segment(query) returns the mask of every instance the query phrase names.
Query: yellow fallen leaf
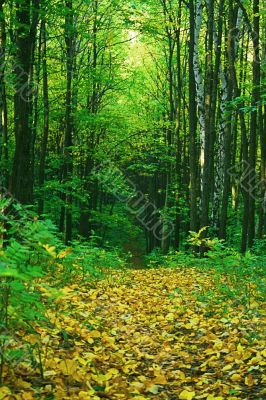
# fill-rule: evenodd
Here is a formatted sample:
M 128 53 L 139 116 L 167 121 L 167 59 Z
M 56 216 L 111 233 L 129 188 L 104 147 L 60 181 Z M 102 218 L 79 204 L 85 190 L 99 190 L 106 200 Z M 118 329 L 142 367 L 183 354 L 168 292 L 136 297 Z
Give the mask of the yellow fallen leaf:
M 180 370 L 177 370 L 173 373 L 175 373 L 176 379 L 178 379 L 182 381 L 184 381 L 186 378 L 186 376 L 184 372 Z
M 183 390 L 179 395 L 179 399 L 182 400 L 192 400 L 195 396 L 195 392 L 191 392 L 186 390 Z
M 72 249 L 71 248 L 67 248 L 67 249 L 60 252 L 57 256 L 58 260 L 59 259 L 65 258 L 68 254 L 72 252 Z
M 86 391 L 80 391 L 78 395 L 78 399 L 81 400 L 90 400 L 93 398 L 91 397 L 94 393 L 94 391 L 84 392 Z
M 119 371 L 117 369 L 113 368 L 111 368 L 111 370 L 110 368 L 104 376 L 103 375 L 103 380 L 106 381 L 107 381 L 111 380 L 113 376 L 115 376 L 119 375 Z
M 154 394 L 158 394 L 160 387 L 160 386 L 153 384 L 149 386 L 146 388 L 147 393 L 148 392 Z
M 245 360 L 249 359 L 252 355 L 252 352 L 247 350 L 243 352 L 242 359 Z
M 37 343 L 40 343 L 40 339 L 37 335 L 31 334 L 32 335 L 28 335 L 26 338 L 27 342 L 31 343 L 33 345 Z
M 32 393 L 28 393 L 26 392 L 22 394 L 22 399 L 25 400 L 31 400 L 35 399 L 35 398 Z
M 142 382 L 143 382 L 147 381 L 147 377 L 146 377 L 143 375 L 139 376 L 138 375 L 138 380 Z
M 28 382 L 24 381 L 21 379 L 17 379 L 16 383 L 16 387 L 17 386 L 20 388 L 26 389 L 31 388 L 32 385 Z
M 234 374 L 229 378 L 234 382 L 236 382 L 241 380 L 241 375 L 240 375 L 236 373 Z
M 246 377 L 245 378 L 245 385 L 249 386 L 250 387 L 254 386 L 255 382 L 256 383 L 254 378 L 252 374 L 250 374 Z
M 161 374 L 157 375 L 155 379 L 152 381 L 156 384 L 162 385 L 166 385 L 168 383 L 166 378 L 164 374 Z
M 132 381 L 130 385 L 136 389 L 143 389 L 144 387 L 145 386 L 143 382 L 139 382 L 135 381 L 133 383 Z
M 7 395 L 11 394 L 11 392 L 9 388 L 5 386 L 4 387 L 0 387 L 0 400 L 4 399 Z
M 101 336 L 101 332 L 97 331 L 98 330 L 94 330 L 90 332 L 89 335 L 91 338 L 100 338 Z
M 171 321 L 175 320 L 174 319 L 174 314 L 173 313 L 169 313 L 168 315 L 167 313 L 166 320 Z
M 86 360 L 80 357 L 77 358 L 77 359 L 82 366 L 84 366 L 88 364 L 88 360 Z
M 45 371 L 44 372 L 44 377 L 46 378 L 50 376 L 55 376 L 57 374 L 56 371 L 52 370 L 47 370 Z
M 77 369 L 77 366 L 75 360 L 69 359 L 65 359 L 67 360 L 62 360 L 60 364 L 59 364 L 57 368 L 65 375 L 74 375 Z
M 231 370 L 233 366 L 233 364 L 230 364 L 226 365 L 226 366 L 222 368 L 222 372 L 225 372 Z
M 244 349 L 242 345 L 239 343 L 237 347 L 237 351 L 239 352 L 243 352 Z

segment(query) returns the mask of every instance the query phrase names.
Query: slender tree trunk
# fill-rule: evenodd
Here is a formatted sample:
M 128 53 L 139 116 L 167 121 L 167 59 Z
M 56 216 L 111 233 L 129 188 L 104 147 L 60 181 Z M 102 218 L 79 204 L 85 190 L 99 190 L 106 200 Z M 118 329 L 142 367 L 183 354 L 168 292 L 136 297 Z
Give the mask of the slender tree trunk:
M 204 161 L 202 184 L 202 192 L 201 196 L 202 200 L 201 221 L 200 222 L 201 228 L 209 225 L 209 208 L 210 196 L 212 189 L 212 177 L 214 145 L 214 139 L 215 131 L 214 126 L 215 122 L 216 102 L 217 97 L 216 95 L 218 80 L 218 67 L 217 70 L 217 76 L 214 83 L 213 58 L 213 49 L 214 39 L 213 35 L 214 27 L 214 0 L 207 0 L 208 21 L 207 38 L 208 42 L 207 43 L 206 68 L 204 93 L 205 97 L 204 102 L 205 126 Z M 207 234 L 205 230 L 203 234 Z
M 202 21 L 202 11 L 203 7 L 202 0 L 196 0 L 196 8 L 195 23 L 192 25 L 195 26 L 194 37 L 194 50 L 193 57 L 194 75 L 196 86 L 196 93 L 198 113 L 199 118 L 200 134 L 200 175 L 201 197 L 201 212 L 202 210 L 203 200 L 202 195 L 204 191 L 203 184 L 203 180 L 205 161 L 206 130 L 205 115 L 204 93 L 201 67 L 199 57 L 199 40 Z
M 249 177 L 249 219 L 248 242 L 249 247 L 253 246 L 255 235 L 255 207 L 256 185 L 256 163 L 257 143 L 258 121 L 258 105 L 260 98 L 260 45 L 259 41 L 260 25 L 260 15 L 259 0 L 253 0 L 253 29 L 252 33 L 253 49 L 253 66 L 252 95 L 252 103 L 253 111 L 251 112 L 250 125 L 250 136 L 249 159 L 250 172 Z
M 266 226 L 265 219 L 266 214 L 265 210 L 266 204 L 266 197 L 265 199 L 266 193 L 266 104 L 260 106 L 259 115 L 259 123 L 260 139 L 261 153 L 261 157 L 260 188 L 260 198 L 259 213 L 258 234 L 258 238 L 261 239 L 265 233 Z M 266 43 L 264 40 L 262 43 L 262 58 L 261 65 L 262 77 L 262 81 L 266 79 Z M 266 37 L 266 15 L 264 14 L 262 27 L 262 37 Z
M 5 75 L 6 59 L 5 55 L 6 51 L 6 25 L 4 12 L 3 7 L 5 0 L 1 0 L 0 3 L 0 160 L 3 160 L 3 168 L 4 166 L 2 177 L 0 180 L 0 184 L 8 188 L 8 171 L 7 167 L 8 157 L 8 138 L 7 115 L 6 87 L 5 80 Z
M 194 58 L 195 36 L 195 31 L 194 27 L 195 21 L 194 0 L 189 0 L 190 24 L 190 29 L 189 52 L 189 155 L 190 177 L 190 227 L 191 231 L 197 231 L 198 227 L 197 204 L 197 158 L 196 135 L 197 128 L 196 117 L 197 113 L 196 100 L 196 86 L 194 72 Z
M 72 178 L 73 168 L 73 156 L 72 152 L 74 128 L 73 117 L 73 98 L 72 94 L 73 86 L 73 76 L 74 54 L 74 17 L 72 0 L 67 0 L 65 4 L 66 8 L 65 27 L 66 58 L 66 103 L 65 126 L 65 141 L 64 145 L 65 167 L 65 180 L 68 184 L 66 197 L 65 218 L 65 243 L 68 244 L 72 238 L 72 192 L 70 182 Z
M 180 26 L 181 25 L 182 13 L 181 0 L 179 0 L 178 6 L 178 10 L 177 23 L 178 27 L 176 31 L 176 47 L 177 81 L 177 88 L 176 111 L 176 172 L 175 170 L 176 175 L 177 189 L 176 194 L 175 205 L 176 209 L 175 224 L 175 230 L 174 245 L 175 249 L 179 249 L 180 243 L 181 214 L 180 200 L 182 189 L 183 180 L 184 172 L 182 167 L 182 143 L 181 139 L 182 121 L 182 80 L 181 75 L 182 71 L 181 60 L 181 40 L 180 35 L 181 31 Z M 183 147 L 184 149 L 186 146 L 184 142 Z M 184 136 L 185 138 L 185 131 Z
M 166 143 L 168 151 L 168 156 L 171 157 L 172 153 L 173 135 L 176 118 L 176 111 L 174 89 L 174 58 L 175 42 L 173 36 L 173 21 L 172 16 L 171 3 L 168 11 L 165 0 L 163 0 L 163 9 L 165 21 L 165 27 L 168 43 L 167 50 L 166 48 L 167 56 L 168 82 L 169 91 L 168 89 L 169 97 L 169 110 L 167 118 L 168 118 L 169 125 L 166 129 Z M 172 166 L 171 162 L 170 162 L 164 174 L 164 184 L 163 188 L 164 194 L 164 204 L 163 206 L 166 212 L 171 205 L 169 193 L 172 180 Z M 169 222 L 162 217 L 162 231 L 163 231 L 161 243 L 161 248 L 163 253 L 165 254 L 168 252 L 170 244 L 169 227 Z
M 227 122 L 225 117 L 226 107 L 226 102 L 228 98 L 228 89 L 227 80 L 224 73 L 221 68 L 220 74 L 221 78 L 221 89 L 220 108 L 219 113 L 218 132 L 217 155 L 216 165 L 215 172 L 215 182 L 213 204 L 212 219 L 214 227 L 217 232 L 219 231 L 219 214 L 223 190 L 224 174 L 224 163 L 225 155 L 224 142 Z
M 258 239 L 262 239 L 264 231 L 265 217 L 265 207 L 266 179 L 266 132 L 265 117 L 265 113 L 263 118 L 263 108 L 260 106 L 259 113 L 259 124 L 260 138 L 261 154 L 260 177 L 260 182 L 259 205 L 259 211 L 258 234 Z M 264 113 L 265 111 L 266 106 L 264 106 Z
M 219 235 L 220 239 L 226 239 L 227 221 L 228 210 L 228 206 L 230 191 L 230 178 L 229 169 L 231 165 L 231 149 L 232 127 L 232 111 L 227 118 L 224 143 L 224 171 L 223 192 L 221 209 L 220 220 L 220 224 Z M 235 21 L 233 0 L 229 0 L 229 21 L 227 43 L 228 74 L 228 95 L 227 102 L 232 101 L 233 95 L 233 91 L 235 75 L 235 68 L 234 64 L 235 60 Z
M 80 235 L 86 238 L 89 238 L 91 233 L 91 216 L 96 195 L 96 182 L 89 179 L 94 166 L 94 159 L 95 135 L 94 126 L 89 130 L 89 134 L 87 140 L 87 149 L 85 157 L 85 164 L 83 170 L 83 177 L 85 181 L 84 186 L 84 192 L 87 197 L 89 194 L 89 201 L 81 203 L 81 209 L 79 227 L 79 231 Z M 98 111 L 98 95 L 97 76 L 96 78 L 98 63 L 98 46 L 97 42 L 98 36 L 98 26 L 97 22 L 98 18 L 98 0 L 93 0 L 92 5 L 92 12 L 93 16 L 92 27 L 92 49 L 88 48 L 88 64 L 91 68 L 90 87 L 88 87 L 87 102 L 87 112 L 93 115 L 96 115 Z
M 47 149 L 49 133 L 49 100 L 48 83 L 47 60 L 47 55 L 46 32 L 46 24 L 45 20 L 42 20 L 41 25 L 41 44 L 42 66 L 43 92 L 43 135 L 42 139 L 40 155 L 39 174 L 39 189 L 42 189 L 45 179 L 45 168 Z M 38 203 L 38 210 L 39 214 L 42 214 L 44 209 L 44 199 L 42 193 Z

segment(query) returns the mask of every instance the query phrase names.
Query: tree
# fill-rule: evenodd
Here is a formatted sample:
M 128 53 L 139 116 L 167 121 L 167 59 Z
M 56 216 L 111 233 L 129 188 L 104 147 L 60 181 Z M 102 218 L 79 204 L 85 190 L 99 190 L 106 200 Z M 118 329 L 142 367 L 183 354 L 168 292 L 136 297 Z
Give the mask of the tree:
M 14 63 L 15 89 L 14 102 L 14 117 L 15 137 L 16 143 L 11 180 L 11 192 L 22 204 L 31 204 L 33 200 L 33 165 L 32 142 L 31 117 L 32 113 L 32 96 L 35 89 L 32 72 L 34 55 L 36 38 L 36 31 L 38 20 L 38 0 L 29 1 L 25 0 L 16 3 L 16 44 L 16 51 Z

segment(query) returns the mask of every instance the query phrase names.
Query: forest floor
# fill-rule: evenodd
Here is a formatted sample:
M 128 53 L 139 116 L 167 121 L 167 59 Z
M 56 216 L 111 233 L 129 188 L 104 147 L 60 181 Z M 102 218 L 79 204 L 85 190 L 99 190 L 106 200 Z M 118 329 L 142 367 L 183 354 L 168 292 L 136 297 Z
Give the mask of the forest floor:
M 13 376 L 9 374 L 5 377 L 5 386 L 0 389 L 0 399 L 63 399 L 95 399 L 154 399 L 205 399 L 209 400 L 266 399 L 266 362 L 265 333 L 266 329 L 265 304 L 259 304 L 251 299 L 248 309 L 231 301 L 221 302 L 216 294 L 211 274 L 190 268 L 181 270 L 158 269 L 150 270 L 131 270 L 123 272 L 115 272 L 93 286 L 76 284 L 63 288 L 49 311 L 49 326 L 38 328 L 40 339 L 30 335 L 23 338 L 33 345 L 39 343 L 44 377 L 40 378 L 40 365 L 34 369 L 26 359 L 17 366 Z M 44 300 L 50 293 L 43 292 Z

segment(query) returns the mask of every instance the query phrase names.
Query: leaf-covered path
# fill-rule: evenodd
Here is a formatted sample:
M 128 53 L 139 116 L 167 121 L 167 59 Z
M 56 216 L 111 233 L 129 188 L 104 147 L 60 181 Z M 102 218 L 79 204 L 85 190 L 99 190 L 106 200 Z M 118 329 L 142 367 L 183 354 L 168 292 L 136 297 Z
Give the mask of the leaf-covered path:
M 265 337 L 266 320 L 263 316 L 263 306 L 251 301 L 249 312 L 243 306 L 218 301 L 215 294 L 213 282 L 207 273 L 192 270 L 138 270 L 114 275 L 100 282 L 93 289 L 87 286 L 73 285 L 62 290 L 62 295 L 54 302 L 54 309 L 49 312 L 51 327 L 39 329 L 44 373 L 44 381 L 39 379 L 34 371 L 27 370 L 27 363 L 24 364 L 21 379 L 15 382 L 15 397 L 0 396 L 2 398 L 30 399 L 34 398 L 49 399 L 139 399 L 208 399 L 264 399 L 266 395 L 266 362 Z M 1 389 L 3 393 L 8 391 L 7 387 Z

